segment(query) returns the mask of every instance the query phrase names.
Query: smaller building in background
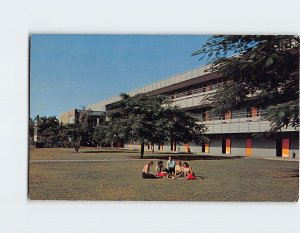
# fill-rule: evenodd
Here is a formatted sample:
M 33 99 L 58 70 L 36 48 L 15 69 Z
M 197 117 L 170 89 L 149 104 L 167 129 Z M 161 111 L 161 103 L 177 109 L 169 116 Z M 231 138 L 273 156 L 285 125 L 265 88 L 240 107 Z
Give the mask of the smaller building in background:
M 84 111 L 87 113 L 88 117 L 88 122 L 91 123 L 96 126 L 97 125 L 99 125 L 100 119 L 102 115 L 103 117 L 104 112 L 102 111 L 83 110 L 78 109 L 73 109 L 66 112 L 60 114 L 58 118 L 60 124 L 64 125 L 69 124 L 79 123 L 80 114 Z

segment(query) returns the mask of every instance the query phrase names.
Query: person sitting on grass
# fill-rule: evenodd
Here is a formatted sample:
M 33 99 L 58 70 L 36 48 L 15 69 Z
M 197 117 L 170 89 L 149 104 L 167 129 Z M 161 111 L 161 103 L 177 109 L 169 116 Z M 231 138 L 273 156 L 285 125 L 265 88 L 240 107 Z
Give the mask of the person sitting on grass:
M 156 177 L 155 175 L 150 173 L 150 167 L 154 164 L 153 161 L 150 161 L 149 163 L 144 166 L 142 173 L 142 178 L 147 179 L 155 179 Z
M 180 161 L 176 161 L 176 163 L 174 175 L 175 178 L 183 178 L 184 176 L 183 168 L 181 163 Z
M 184 162 L 183 165 L 183 170 L 184 176 L 185 176 L 187 180 L 196 179 L 198 178 L 196 177 L 194 172 L 192 170 L 192 166 L 191 168 L 187 162 Z
M 158 161 L 156 168 L 156 176 L 160 177 L 164 177 L 168 175 L 167 174 L 164 169 L 163 161 Z
M 167 160 L 166 169 L 165 171 L 168 173 L 168 177 L 172 177 L 173 173 L 174 175 L 175 170 L 175 166 L 176 164 L 174 159 L 170 156 L 168 162 Z

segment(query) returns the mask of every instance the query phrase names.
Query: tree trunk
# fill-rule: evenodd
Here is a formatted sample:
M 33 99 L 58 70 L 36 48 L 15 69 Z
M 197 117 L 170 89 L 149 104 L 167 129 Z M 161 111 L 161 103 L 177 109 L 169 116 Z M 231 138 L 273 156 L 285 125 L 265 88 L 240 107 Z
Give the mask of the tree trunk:
M 141 147 L 140 158 L 142 159 L 144 155 L 144 142 L 141 143 Z
M 154 143 L 151 144 L 152 154 L 154 154 Z
M 76 152 L 78 152 L 80 148 L 80 142 L 77 142 L 74 144 L 74 148 Z

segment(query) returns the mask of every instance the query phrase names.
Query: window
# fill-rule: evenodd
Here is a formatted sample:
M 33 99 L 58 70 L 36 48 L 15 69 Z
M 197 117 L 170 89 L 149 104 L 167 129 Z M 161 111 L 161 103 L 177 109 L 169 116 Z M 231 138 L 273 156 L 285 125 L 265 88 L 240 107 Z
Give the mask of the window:
M 224 114 L 224 118 L 225 120 L 230 119 L 232 118 L 232 114 L 230 110 L 229 112 L 228 112 Z

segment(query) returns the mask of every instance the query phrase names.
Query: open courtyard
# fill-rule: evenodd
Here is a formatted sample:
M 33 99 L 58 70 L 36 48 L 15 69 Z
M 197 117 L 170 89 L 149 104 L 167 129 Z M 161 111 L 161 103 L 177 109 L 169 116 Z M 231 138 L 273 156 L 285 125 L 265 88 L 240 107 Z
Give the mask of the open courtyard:
M 153 173 L 158 160 L 163 160 L 165 165 L 170 153 L 157 153 L 146 152 L 144 159 L 139 159 L 139 152 L 113 149 L 81 148 L 77 154 L 72 148 L 31 148 L 29 152 L 29 199 L 34 200 L 117 200 L 146 201 L 297 201 L 299 186 L 299 166 L 298 161 L 290 161 L 274 160 L 245 157 L 236 157 L 193 155 L 187 154 L 173 154 L 174 158 L 183 161 L 188 161 L 198 178 L 197 180 L 173 179 L 164 178 L 151 180 L 143 180 L 141 176 L 142 168 L 148 161 L 153 160 L 155 165 L 151 169 Z

